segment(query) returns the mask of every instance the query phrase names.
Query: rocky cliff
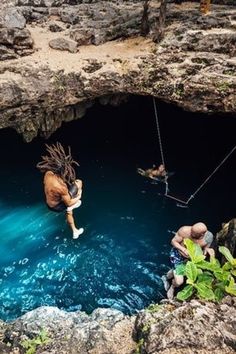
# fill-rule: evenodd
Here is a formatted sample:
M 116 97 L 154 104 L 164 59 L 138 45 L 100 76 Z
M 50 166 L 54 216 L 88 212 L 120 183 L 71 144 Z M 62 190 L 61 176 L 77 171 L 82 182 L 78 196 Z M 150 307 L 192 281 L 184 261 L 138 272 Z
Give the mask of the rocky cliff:
M 11 127 L 24 136 L 25 141 L 30 141 L 39 134 L 46 137 L 58 128 L 62 122 L 80 118 L 97 98 L 104 103 L 110 102 L 115 104 L 127 95 L 152 95 L 158 98 L 178 105 L 187 110 L 210 113 L 218 112 L 235 114 L 236 109 L 236 45 L 236 8 L 231 6 L 212 4 L 211 11 L 206 17 L 199 12 L 199 4 L 194 2 L 178 4 L 167 3 L 164 36 L 160 27 L 164 22 L 165 13 L 162 0 L 154 1 L 129 0 L 125 1 L 47 0 L 12 0 L 3 2 L 0 15 L 0 107 L 1 111 L 0 128 Z
M 141 311 L 138 315 L 129 317 L 116 310 L 108 309 L 97 309 L 90 315 L 80 312 L 68 313 L 53 307 L 42 307 L 28 313 L 10 324 L 0 322 L 0 354 L 15 353 L 26 353 L 26 350 L 33 350 L 27 353 L 56 354 L 148 354 L 154 353 L 171 354 L 230 354 L 236 352 L 236 298 L 228 297 L 221 304 L 207 303 L 195 300 L 183 304 L 173 301 L 165 301 L 158 305 L 151 304 L 148 309 Z
M 230 354 L 236 352 L 236 297 L 226 296 L 218 303 L 194 299 L 188 302 L 181 302 L 174 300 L 162 300 L 160 304 L 154 304 L 132 316 L 127 316 L 115 309 L 98 308 L 90 315 L 80 311 L 67 313 L 55 307 L 41 307 L 29 312 L 12 322 L 8 323 L 0 321 L 0 354 L 23 354 L 109 354 L 151 354 L 157 353 L 166 354 Z M 232 254 L 236 257 L 236 245 L 235 241 L 236 219 L 233 219 L 222 225 L 222 229 L 216 235 L 217 244 L 228 246 Z

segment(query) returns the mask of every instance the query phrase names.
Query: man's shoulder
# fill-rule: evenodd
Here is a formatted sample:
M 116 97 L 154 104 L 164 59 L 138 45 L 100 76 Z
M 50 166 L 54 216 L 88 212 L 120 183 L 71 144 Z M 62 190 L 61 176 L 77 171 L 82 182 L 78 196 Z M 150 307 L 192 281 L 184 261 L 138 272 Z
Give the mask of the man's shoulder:
M 68 189 L 66 184 L 62 179 L 61 177 L 54 174 L 53 174 L 46 176 L 46 182 L 51 188 L 57 192 L 66 193 Z
M 184 238 L 187 237 L 189 237 L 191 233 L 191 226 L 184 226 L 180 227 L 180 228 L 177 233 L 178 233 L 178 235 Z

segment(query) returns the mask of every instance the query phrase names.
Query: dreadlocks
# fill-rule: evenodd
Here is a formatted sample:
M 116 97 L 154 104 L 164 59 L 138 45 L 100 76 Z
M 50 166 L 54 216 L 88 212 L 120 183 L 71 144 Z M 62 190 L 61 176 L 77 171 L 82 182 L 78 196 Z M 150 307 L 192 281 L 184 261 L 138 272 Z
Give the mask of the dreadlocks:
M 50 146 L 45 143 L 46 149 L 49 154 L 45 156 L 42 156 L 42 161 L 37 164 L 36 166 L 40 171 L 44 173 L 48 171 L 51 171 L 56 174 L 60 176 L 67 185 L 73 184 L 76 178 L 76 174 L 73 165 L 79 166 L 79 163 L 74 160 L 71 155 L 71 150 L 68 146 L 68 156 L 66 153 L 62 145 L 58 142 Z

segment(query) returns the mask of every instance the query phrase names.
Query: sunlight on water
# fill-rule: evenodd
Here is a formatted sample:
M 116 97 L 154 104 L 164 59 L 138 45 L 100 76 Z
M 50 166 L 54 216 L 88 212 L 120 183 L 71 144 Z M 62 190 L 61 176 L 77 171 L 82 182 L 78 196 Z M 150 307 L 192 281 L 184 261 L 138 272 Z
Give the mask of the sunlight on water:
M 87 231 L 81 240 L 72 240 L 70 233 L 65 222 L 63 214 L 55 214 L 47 210 L 44 204 L 39 204 L 12 209 L 1 202 L 0 227 L 4 232 L 1 239 L 1 246 L 2 252 L 0 273 L 1 295 L 0 318 L 10 320 L 32 309 L 42 305 L 51 305 L 66 309 L 70 311 L 82 309 L 88 312 L 99 306 L 112 307 L 128 313 L 132 313 L 150 303 L 150 299 L 162 298 L 162 283 L 160 277 L 160 268 L 155 261 L 159 256 L 154 247 L 135 233 L 135 216 L 107 215 L 106 220 L 110 221 L 107 227 L 107 233 L 101 233 L 95 230 L 96 219 L 92 228 L 89 224 L 85 227 Z M 101 227 L 98 222 L 97 227 Z
M 35 167 L 44 149 L 44 141 L 37 140 L 29 144 L 23 143 L 16 134 L 0 131 L 0 150 L 9 152 L 0 156 L 1 171 L 0 186 L 0 228 L 1 232 L 0 245 L 0 319 L 11 320 L 30 310 L 42 305 L 56 306 L 69 311 L 82 310 L 89 313 L 98 307 L 111 307 L 130 314 L 147 306 L 152 302 L 157 302 L 166 295 L 160 278 L 169 268 L 169 259 L 170 241 L 173 236 L 168 230 L 176 230 L 181 226 L 200 221 L 206 222 L 213 234 L 219 229 L 221 222 L 225 222 L 235 215 L 233 187 L 235 180 L 233 165 L 233 157 L 217 174 L 217 178 L 212 179 L 192 202 L 189 208 L 178 208 L 174 202 L 163 197 L 163 186 L 155 185 L 136 174 L 137 167 L 147 168 L 160 161 L 152 104 L 145 98 L 138 97 L 129 107 L 103 108 L 96 106 L 89 117 L 63 126 L 47 143 L 59 141 L 64 145 L 70 145 L 74 154 L 74 158 L 80 162 L 79 175 L 84 181 L 82 205 L 75 213 L 76 224 L 80 227 L 84 227 L 85 231 L 78 240 L 73 240 L 64 215 L 54 213 L 48 210 L 44 202 L 41 176 Z M 163 109 L 162 120 L 164 149 L 171 171 L 175 171 L 169 185 L 171 193 L 184 198 L 199 186 L 233 144 L 235 137 L 230 141 L 229 132 L 235 133 L 235 126 L 227 126 L 227 143 L 219 144 L 222 136 L 222 120 L 214 118 L 214 137 L 210 140 L 212 133 L 212 120 L 191 118 L 191 114 L 183 113 L 176 120 L 176 106 L 168 113 L 167 104 Z M 201 135 L 201 145 L 197 144 Z M 226 185 L 221 183 L 227 179 Z M 147 111 L 149 105 L 151 110 Z

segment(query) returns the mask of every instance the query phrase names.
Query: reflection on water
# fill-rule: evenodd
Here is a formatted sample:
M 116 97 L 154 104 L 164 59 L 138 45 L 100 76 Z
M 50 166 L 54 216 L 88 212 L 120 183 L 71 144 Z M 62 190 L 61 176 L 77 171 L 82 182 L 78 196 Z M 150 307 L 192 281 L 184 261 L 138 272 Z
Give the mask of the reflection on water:
M 83 201 L 81 207 L 75 211 L 75 218 L 78 226 L 86 228 L 84 234 L 77 240 L 73 240 L 63 214 L 57 214 L 49 211 L 45 205 L 42 190 L 42 177 L 35 167 L 44 151 L 44 141 L 37 139 L 27 146 L 17 135 L 10 131 L 0 131 L 1 162 L 0 191 L 0 228 L 1 232 L 0 245 L 1 254 L 0 263 L 0 318 L 10 320 L 30 310 L 42 305 L 51 305 L 71 311 L 81 309 L 90 313 L 95 307 L 112 307 L 128 313 L 132 313 L 165 296 L 161 276 L 169 267 L 168 256 L 172 234 L 167 230 L 176 230 L 182 225 L 189 225 L 198 221 L 206 222 L 212 232 L 216 232 L 222 222 L 235 217 L 233 184 L 235 180 L 235 156 L 223 167 L 191 204 L 189 208 L 178 208 L 173 201 L 163 198 L 164 186 L 152 184 L 136 173 L 137 166 L 145 168 L 159 162 L 157 135 L 151 103 L 147 98 L 139 98 L 119 108 L 94 107 L 87 116 L 80 121 L 64 125 L 47 143 L 59 141 L 64 145 L 71 145 L 73 157 L 80 162 L 79 175 L 84 181 Z M 168 106 L 159 106 L 162 128 L 165 155 L 168 159 L 169 170 L 176 172 L 170 179 L 170 193 L 184 198 L 199 186 L 233 144 L 234 122 L 225 119 L 224 123 L 228 133 L 226 143 L 220 145 L 218 141 L 222 131 L 222 119 L 214 120 L 214 137 L 210 134 L 212 127 L 211 121 L 201 117 L 197 119 L 188 114 L 181 113 L 177 120 L 168 121 Z M 172 108 L 169 115 L 176 118 L 176 108 Z M 185 129 L 180 129 L 181 123 Z

